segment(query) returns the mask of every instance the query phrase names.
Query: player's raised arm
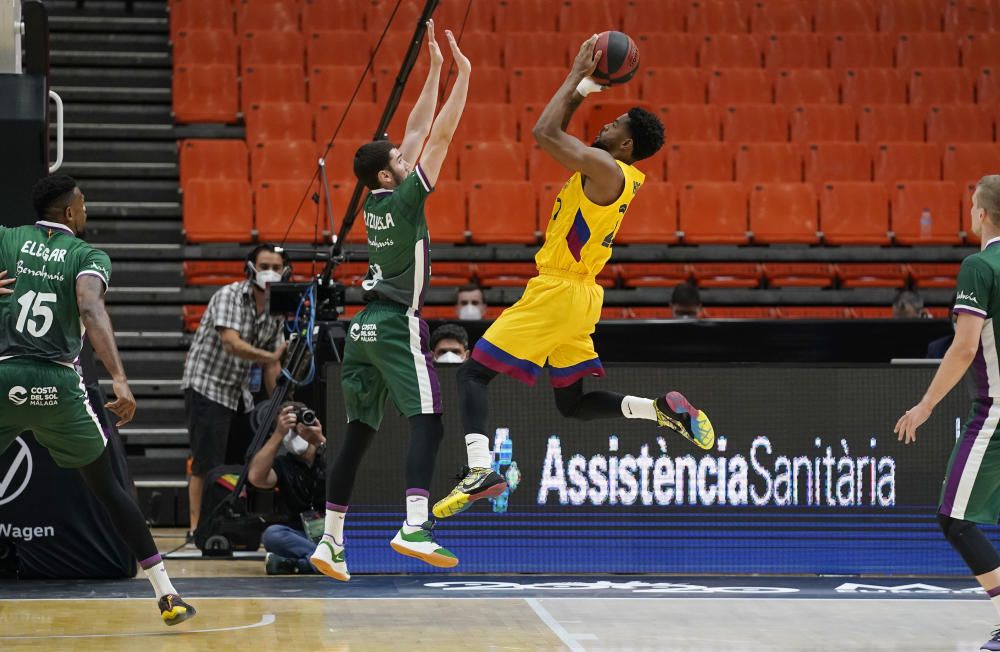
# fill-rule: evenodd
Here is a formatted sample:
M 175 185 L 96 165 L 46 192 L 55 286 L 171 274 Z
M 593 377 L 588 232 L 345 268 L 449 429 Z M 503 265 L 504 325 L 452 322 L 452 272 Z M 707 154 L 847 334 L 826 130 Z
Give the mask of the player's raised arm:
M 447 39 L 458 69 L 456 80 L 449 96 L 435 120 L 419 163 L 431 186 L 435 185 L 445 156 L 465 108 L 471 71 L 471 63 L 460 50 L 452 32 L 446 30 Z
M 416 160 L 431 129 L 437 105 L 438 90 L 443 57 L 435 38 L 434 25 L 433 19 L 426 22 L 428 45 L 430 57 L 430 68 L 420 95 L 409 115 L 403 140 L 399 147 L 400 152 L 405 160 L 410 161 Z
M 561 164 L 574 171 L 578 171 L 598 185 L 599 194 L 619 195 L 624 175 L 612 156 L 604 150 L 588 146 L 564 131 L 573 113 L 585 97 L 576 90 L 596 68 L 602 53 L 594 50 L 598 36 L 594 35 L 583 43 L 567 78 L 540 115 L 532 131 L 533 136 L 538 144 Z
M 81 320 L 94 350 L 113 379 L 113 389 L 116 399 L 104 406 L 121 418 L 116 425 L 120 427 L 132 421 L 136 407 L 136 403 L 129 386 L 116 344 L 110 318 L 104 305 L 104 281 L 97 276 L 86 274 L 78 277 L 76 283 L 77 303 Z

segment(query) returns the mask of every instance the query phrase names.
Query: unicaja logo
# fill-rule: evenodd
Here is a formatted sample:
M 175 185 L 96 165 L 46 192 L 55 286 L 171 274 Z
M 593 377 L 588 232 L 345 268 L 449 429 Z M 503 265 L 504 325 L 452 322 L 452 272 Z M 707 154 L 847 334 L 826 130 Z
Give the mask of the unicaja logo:
M 351 339 L 355 341 L 358 341 L 360 337 L 361 327 L 359 323 L 355 323 L 351 325 L 350 332 Z
M 27 401 L 27 390 L 21 386 L 15 386 L 9 390 L 8 399 L 14 404 L 19 406 L 23 404 Z

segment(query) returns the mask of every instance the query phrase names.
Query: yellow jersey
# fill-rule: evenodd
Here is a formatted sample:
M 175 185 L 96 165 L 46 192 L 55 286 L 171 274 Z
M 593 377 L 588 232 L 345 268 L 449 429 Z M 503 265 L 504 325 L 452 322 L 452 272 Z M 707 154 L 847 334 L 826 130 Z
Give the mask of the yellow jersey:
M 616 160 L 625 177 L 624 189 L 618 199 L 606 206 L 597 205 L 590 201 L 584 193 L 581 173 L 577 172 L 567 181 L 557 196 L 546 228 L 544 244 L 536 255 L 535 262 L 540 272 L 551 270 L 568 272 L 587 277 L 597 277 L 611 256 L 614 239 L 629 206 L 646 177 L 637 168 Z

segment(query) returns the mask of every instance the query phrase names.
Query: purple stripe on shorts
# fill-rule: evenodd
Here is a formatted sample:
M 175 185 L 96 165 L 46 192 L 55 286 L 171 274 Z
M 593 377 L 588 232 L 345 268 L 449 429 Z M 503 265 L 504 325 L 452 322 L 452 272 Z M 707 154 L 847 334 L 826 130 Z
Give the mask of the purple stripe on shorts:
M 146 559 L 139 562 L 143 570 L 148 570 L 162 561 L 162 556 L 158 553 Z
M 332 511 L 342 513 L 346 513 L 348 510 L 348 506 L 344 505 L 340 505 L 330 502 L 326 502 L 326 509 Z
M 965 470 L 972 447 L 981 431 L 993 405 L 993 398 L 976 400 L 975 405 L 975 414 L 962 436 L 954 462 L 948 472 L 947 482 L 941 506 L 938 512 L 950 516 L 953 509 L 959 485 Z
M 443 412 L 443 408 L 439 378 L 438 378 L 433 360 L 433 352 L 429 350 L 429 328 L 425 320 L 420 319 L 419 326 L 421 345 L 421 349 L 424 353 L 425 362 L 431 389 L 433 408 L 435 414 L 439 414 Z
M 420 496 L 425 498 L 429 498 L 429 491 L 424 489 L 416 488 L 410 488 L 406 490 L 406 497 L 415 496 Z
M 992 598 L 997 596 L 1000 595 L 1000 586 L 993 588 L 986 591 L 988 595 L 988 596 Z

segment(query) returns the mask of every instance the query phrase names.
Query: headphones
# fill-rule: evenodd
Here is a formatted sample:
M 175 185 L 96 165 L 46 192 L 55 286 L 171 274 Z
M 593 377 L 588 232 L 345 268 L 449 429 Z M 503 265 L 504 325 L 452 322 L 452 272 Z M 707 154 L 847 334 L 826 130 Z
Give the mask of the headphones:
M 292 268 L 287 254 L 284 249 L 273 244 L 265 243 L 256 246 L 248 253 L 245 264 L 245 275 L 248 280 L 254 280 L 257 271 L 254 264 L 259 254 L 263 251 L 267 251 L 281 255 L 284 267 L 281 273 L 281 282 L 286 282 L 292 277 Z

